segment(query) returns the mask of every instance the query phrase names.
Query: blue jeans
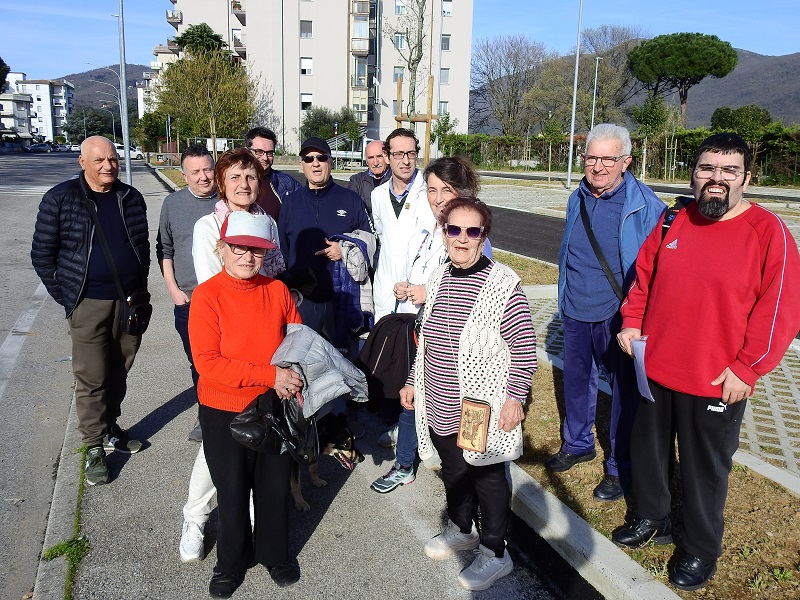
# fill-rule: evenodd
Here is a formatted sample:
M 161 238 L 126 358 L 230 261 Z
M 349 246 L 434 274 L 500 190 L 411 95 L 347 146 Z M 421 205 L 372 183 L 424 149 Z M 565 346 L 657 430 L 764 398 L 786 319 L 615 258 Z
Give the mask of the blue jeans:
M 619 313 L 602 322 L 581 322 L 564 315 L 564 381 L 565 413 L 562 451 L 572 454 L 584 454 L 594 450 L 594 436 L 592 428 L 595 423 L 599 370 L 604 370 L 612 391 L 610 434 L 611 453 L 606 464 L 608 474 L 618 476 L 621 470 L 626 479 L 630 471 L 630 436 L 637 405 L 641 397 L 638 391 L 632 359 L 621 351 L 615 338 L 620 326 Z
M 415 421 L 415 411 L 403 408 L 398 421 L 398 434 L 396 446 L 396 461 L 400 466 L 407 467 L 414 464 L 418 442 Z
M 186 303 L 185 305 L 174 305 L 174 314 L 175 328 L 179 335 L 182 341 L 185 353 L 189 362 L 194 388 L 197 389 L 197 384 L 199 379 L 199 375 L 194 367 L 190 343 L 188 330 L 189 310 L 190 304 Z

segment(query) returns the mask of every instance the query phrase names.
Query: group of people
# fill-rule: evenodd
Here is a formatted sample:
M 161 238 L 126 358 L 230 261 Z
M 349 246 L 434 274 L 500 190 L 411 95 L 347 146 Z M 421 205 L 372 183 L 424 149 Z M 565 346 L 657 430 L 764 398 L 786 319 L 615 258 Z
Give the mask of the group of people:
M 294 370 L 270 364 L 289 324 L 304 323 L 353 361 L 376 322 L 398 314 L 416 314 L 418 333 L 415 359 L 396 391 L 398 425 L 382 436 L 381 445 L 396 445 L 396 461 L 371 487 L 382 494 L 412 482 L 419 461 L 440 469 L 448 511 L 444 530 L 425 544 L 424 553 L 436 560 L 470 549 L 475 557 L 457 578 L 467 590 L 484 590 L 514 569 L 504 542 L 511 509 L 505 463 L 522 455 L 522 423 L 536 365 L 536 335 L 519 276 L 491 258 L 492 210 L 477 198 L 480 183 L 474 168 L 460 157 L 441 158 L 418 170 L 419 143 L 412 130 L 401 128 L 365 147 L 368 170 L 353 176 L 347 189 L 331 178 L 332 153 L 326 141 L 315 136 L 302 142 L 299 161 L 307 185 L 273 168 L 277 137 L 259 126 L 246 133 L 246 147 L 224 153 L 216 164 L 206 147 L 190 145 L 180 158 L 187 187 L 166 197 L 160 216 L 156 251 L 199 402 L 198 427 L 190 436 L 202 441 L 191 474 L 179 551 L 184 562 L 203 559 L 205 527 L 216 492 L 219 518 L 216 564 L 208 587 L 212 597 L 231 597 L 252 565 L 263 564 L 279 587 L 298 582 L 301 569 L 288 550 L 289 454 L 258 453 L 234 441 L 229 423 L 257 396 L 273 390 L 278 403 L 302 391 L 305 383 Z M 628 501 L 627 521 L 612 534 L 613 542 L 628 547 L 672 542 L 670 487 L 676 440 L 681 464 L 683 522 L 678 534 L 679 556 L 670 565 L 670 581 L 679 589 L 699 589 L 713 576 L 721 549 L 724 502 L 745 403 L 759 377 L 775 368 L 800 325 L 800 260 L 795 242 L 778 216 L 743 198 L 750 179 L 751 149 L 735 134 L 715 134 L 701 144 L 692 164 L 693 197 L 671 210 L 627 170 L 632 160 L 630 136 L 625 128 L 601 123 L 589 133 L 583 158 L 585 176 L 569 200 L 559 263 L 559 310 L 564 323 L 564 414 L 562 448 L 545 462 L 556 473 L 597 457 L 593 432 L 600 372 L 612 389 L 610 444 L 605 476 L 593 492 L 598 501 Z M 150 253 L 145 202 L 140 193 L 118 180 L 118 154 L 108 139 L 94 135 L 81 144 L 81 175 L 50 190 L 41 201 L 33 240 L 32 263 L 52 297 L 65 308 L 72 339 L 79 430 L 86 446 L 85 475 L 89 486 L 110 481 L 106 452 L 136 453 L 143 445 L 118 424 L 128 376 L 142 337 L 122 330 L 117 279 L 126 291 L 146 288 Z M 484 403 L 488 416 L 481 450 L 463 443 L 465 398 Z M 633 345 L 646 340 L 645 375 L 634 370 Z M 109 241 L 107 251 L 98 243 L 98 227 Z

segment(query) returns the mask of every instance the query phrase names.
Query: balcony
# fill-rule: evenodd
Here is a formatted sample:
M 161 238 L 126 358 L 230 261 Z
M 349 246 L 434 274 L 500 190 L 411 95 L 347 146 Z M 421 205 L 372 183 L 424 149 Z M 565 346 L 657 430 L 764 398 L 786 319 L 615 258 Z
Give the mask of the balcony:
M 352 14 L 357 15 L 369 15 L 370 11 L 370 2 L 361 0 L 354 0 L 352 3 Z
M 175 43 L 175 38 L 168 38 L 166 44 L 167 48 L 172 52 L 179 55 L 180 49 L 176 42 Z
M 156 79 L 158 77 L 158 73 L 157 72 L 149 71 L 144 71 L 142 75 L 143 79 L 148 80 L 152 79 Z
M 246 46 L 243 33 L 241 36 L 233 36 L 233 47 L 234 49 L 240 57 L 245 58 L 246 56 Z
M 360 88 L 367 89 L 367 77 L 363 76 L 353 75 L 351 78 L 351 88 Z
M 361 56 L 365 56 L 369 55 L 370 45 L 370 38 L 351 38 L 351 51 L 353 55 Z
M 166 11 L 166 18 L 167 22 L 171 24 L 177 31 L 178 25 L 182 23 L 182 11 L 178 10 L 174 10 L 172 11 Z
M 246 12 L 240 0 L 231 0 L 231 12 L 239 21 L 242 25 L 246 25 Z

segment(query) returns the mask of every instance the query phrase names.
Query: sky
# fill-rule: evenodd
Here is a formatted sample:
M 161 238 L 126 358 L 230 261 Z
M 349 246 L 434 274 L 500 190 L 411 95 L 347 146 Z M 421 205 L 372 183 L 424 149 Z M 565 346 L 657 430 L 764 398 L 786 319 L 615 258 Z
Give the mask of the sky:
M 92 63 L 102 66 L 119 63 L 117 17 L 119 0 L 84 0 L 78 3 L 61 0 L 0 1 L 0 22 L 4 24 L 0 44 L 0 55 L 13 71 L 24 71 L 30 79 L 53 78 L 90 69 Z M 638 26 L 651 36 L 679 32 L 697 32 L 716 35 L 735 47 L 766 55 L 782 55 L 800 52 L 800 37 L 797 30 L 800 19 L 800 0 L 584 0 L 582 28 L 594 28 L 607 24 Z M 542 43 L 550 50 L 565 54 L 575 47 L 578 23 L 579 0 L 474 0 L 473 40 L 506 35 L 524 34 L 534 41 Z M 124 7 L 127 63 L 150 65 L 153 47 L 175 34 L 175 29 L 166 22 L 165 12 L 176 7 L 168 0 L 126 0 Z M 454 0 L 454 10 L 458 9 L 459 0 Z

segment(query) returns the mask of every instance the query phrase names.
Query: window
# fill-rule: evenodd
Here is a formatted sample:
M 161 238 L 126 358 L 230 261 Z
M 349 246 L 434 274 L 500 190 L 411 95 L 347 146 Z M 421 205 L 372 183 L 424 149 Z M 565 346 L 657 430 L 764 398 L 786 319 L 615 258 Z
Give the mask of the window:
M 368 20 L 366 16 L 355 15 L 353 21 L 353 38 L 369 38 L 368 29 Z
M 301 75 L 312 75 L 312 58 L 308 57 L 300 57 L 300 71 Z
M 447 114 L 449 112 L 448 107 L 448 101 L 440 101 L 439 104 L 438 114 L 441 115 Z
M 392 103 L 392 111 L 393 116 L 397 116 L 398 114 L 398 105 L 397 100 L 393 100 Z
M 300 38 L 312 38 L 312 21 L 304 20 L 300 20 Z
M 404 67 L 402 66 L 395 66 L 393 72 L 393 82 L 395 82 L 396 83 L 398 79 L 404 78 Z
M 37 102 L 41 102 L 41 96 L 37 96 L 36 98 Z M 37 84 L 37 88 L 38 90 L 38 86 Z
M 38 122 L 43 122 L 43 118 L 42 117 L 38 117 Z
M 449 34 L 443 34 L 441 37 L 441 50 L 444 51 L 450 51 L 450 47 L 451 35 Z
M 444 85 L 448 85 L 449 83 L 450 69 L 448 68 L 441 68 L 440 71 L 440 84 Z
M 367 87 L 367 59 L 363 57 L 354 57 L 353 73 L 352 82 L 352 87 Z
M 404 0 L 395 0 L 395 14 L 398 15 L 405 15 L 406 13 L 406 1 Z
M 442 15 L 445 16 L 452 16 L 452 0 L 442 0 Z
M 406 45 L 406 38 L 404 33 L 396 32 L 394 36 L 394 44 L 397 49 L 405 49 Z
M 301 110 L 309 110 L 313 103 L 313 95 L 309 93 L 301 93 L 300 96 L 301 106 Z

